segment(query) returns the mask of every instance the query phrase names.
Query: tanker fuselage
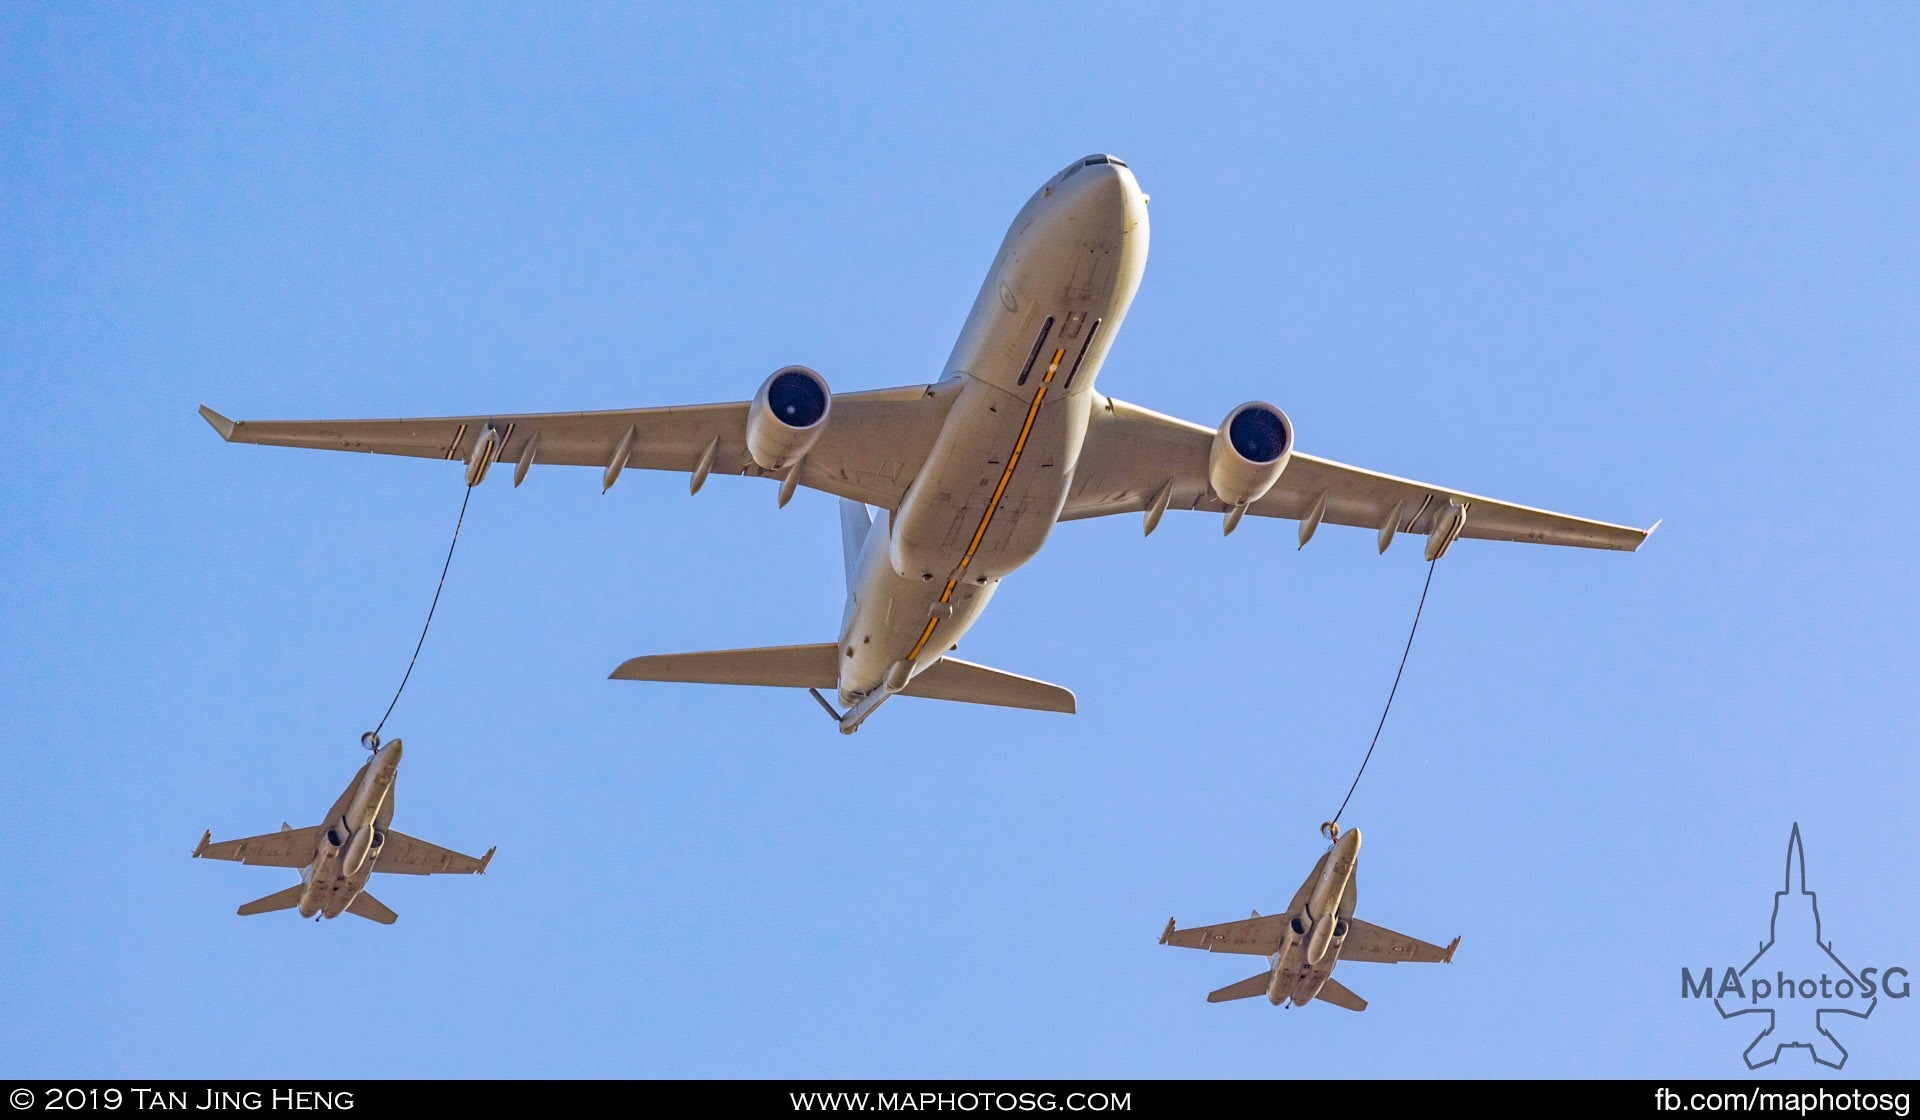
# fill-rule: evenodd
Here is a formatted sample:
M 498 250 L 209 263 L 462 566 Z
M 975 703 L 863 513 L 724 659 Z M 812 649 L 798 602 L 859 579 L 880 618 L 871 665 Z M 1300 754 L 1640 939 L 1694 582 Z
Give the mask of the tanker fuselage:
M 1128 167 L 1107 157 L 1091 157 L 1056 175 L 1027 201 L 1006 235 L 933 394 L 952 397 L 943 428 L 896 512 L 876 519 L 855 568 L 840 640 L 839 699 L 849 706 L 899 689 L 957 644 L 985 607 L 1001 579 L 1033 557 L 1045 543 L 1065 500 L 1088 424 L 1095 379 L 1141 280 L 1148 244 L 1146 201 Z

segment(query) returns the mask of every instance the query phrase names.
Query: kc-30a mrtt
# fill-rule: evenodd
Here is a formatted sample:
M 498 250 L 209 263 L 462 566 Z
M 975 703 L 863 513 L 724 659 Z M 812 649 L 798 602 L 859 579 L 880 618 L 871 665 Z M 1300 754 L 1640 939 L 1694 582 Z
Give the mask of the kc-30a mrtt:
M 1338 836 L 1295 895 L 1285 914 L 1262 917 L 1257 911 L 1247 920 L 1182 930 L 1170 919 L 1159 943 L 1226 953 L 1268 956 L 1268 970 L 1208 994 L 1208 1001 L 1216 1003 L 1265 995 L 1272 1004 L 1300 1006 L 1317 999 L 1355 1011 L 1364 1011 L 1368 1003 L 1331 977 L 1339 961 L 1450 963 L 1460 940 L 1458 936 L 1444 948 L 1354 918 L 1357 889 L 1356 869 L 1361 836 L 1356 828 Z

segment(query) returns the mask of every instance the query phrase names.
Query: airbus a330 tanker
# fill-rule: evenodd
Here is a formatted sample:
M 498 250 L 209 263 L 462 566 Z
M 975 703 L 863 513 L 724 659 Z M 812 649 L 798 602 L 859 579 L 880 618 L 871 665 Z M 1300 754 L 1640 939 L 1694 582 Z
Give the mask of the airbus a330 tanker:
M 1325 523 L 1370 528 L 1383 551 L 1397 534 L 1422 534 L 1429 559 L 1464 537 L 1621 550 L 1635 550 L 1650 531 L 1562 515 L 1374 472 L 1296 451 L 1294 425 L 1281 409 L 1259 400 L 1236 406 L 1212 429 L 1144 409 L 1099 393 L 1098 377 L 1141 281 L 1149 243 L 1147 198 L 1123 160 L 1098 154 L 1072 163 L 1043 184 L 1014 218 L 940 377 L 928 384 L 834 396 L 819 373 L 798 365 L 773 372 L 750 401 L 685 407 L 420 419 L 234 422 L 203 406 L 202 415 L 228 441 L 461 461 L 470 486 L 501 464 L 518 485 L 536 463 L 597 467 L 605 491 L 630 467 L 687 472 L 694 492 L 714 473 L 773 478 L 783 507 L 799 485 L 841 497 L 848 591 L 838 642 L 638 657 L 615 669 L 616 679 L 784 686 L 837 691 L 839 727 L 849 734 L 895 694 L 1071 713 L 1075 697 L 1065 688 L 948 656 L 986 607 L 1000 581 L 1034 557 L 1061 521 L 1138 512 L 1150 534 L 1168 510 L 1209 512 L 1230 534 L 1245 516 L 1297 519 L 1302 545 Z

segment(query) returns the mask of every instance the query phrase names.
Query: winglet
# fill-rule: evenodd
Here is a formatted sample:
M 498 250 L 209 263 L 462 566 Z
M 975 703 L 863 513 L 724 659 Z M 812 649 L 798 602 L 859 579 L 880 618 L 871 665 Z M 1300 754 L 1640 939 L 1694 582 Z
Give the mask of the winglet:
M 232 441 L 238 424 L 207 406 L 201 405 L 198 412 L 216 431 L 225 441 Z
M 1658 529 L 1664 523 L 1664 518 L 1658 520 L 1651 526 L 1643 532 L 1640 542 L 1635 546 L 1635 551 L 1649 539 Z
M 488 852 L 481 858 L 476 874 L 485 874 L 488 866 L 493 856 L 497 850 L 497 846 L 489 848 Z
M 1461 936 L 1456 936 L 1446 949 L 1441 963 L 1452 963 L 1455 952 L 1460 944 L 1461 940 Z
M 1170 917 L 1168 922 L 1162 934 L 1159 939 L 1159 944 L 1165 945 L 1168 941 L 1172 933 L 1175 932 L 1175 918 Z
M 200 858 L 210 841 L 211 834 L 210 829 L 205 831 L 191 854 L 193 858 Z

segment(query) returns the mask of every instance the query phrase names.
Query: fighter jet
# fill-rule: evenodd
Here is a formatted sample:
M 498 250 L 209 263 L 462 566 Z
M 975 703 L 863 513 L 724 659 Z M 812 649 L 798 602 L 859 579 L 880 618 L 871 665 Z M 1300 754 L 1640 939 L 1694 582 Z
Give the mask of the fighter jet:
M 1444 948 L 1354 918 L 1357 893 L 1356 868 L 1361 836 L 1356 828 L 1339 836 L 1297 891 L 1286 914 L 1262 917 L 1256 910 L 1249 920 L 1179 930 L 1171 918 L 1159 943 L 1219 952 L 1268 956 L 1270 966 L 1261 973 L 1210 993 L 1207 1001 L 1216 1003 L 1265 995 L 1272 1004 L 1300 1006 L 1317 999 L 1357 1012 L 1365 1010 L 1368 1003 L 1331 977 L 1338 961 L 1450 963 L 1461 939 L 1457 937 Z
M 373 871 L 416 875 L 484 873 L 494 853 L 494 848 L 478 859 L 408 836 L 389 828 L 394 809 L 393 789 L 404 746 L 397 738 L 375 752 L 335 802 L 320 825 L 296 829 L 284 822 L 280 832 L 214 843 L 208 829 L 192 853 L 195 858 L 214 858 L 258 865 L 300 869 L 300 883 L 238 907 L 238 915 L 246 916 L 296 908 L 302 918 L 334 918 L 346 912 L 383 924 L 392 924 L 398 915 L 364 890 Z
M 469 488 L 506 463 L 517 487 L 536 463 L 593 468 L 607 492 L 628 467 L 687 473 L 696 494 L 712 474 L 757 477 L 777 482 L 780 507 L 802 486 L 840 496 L 847 589 L 838 640 L 755 648 L 647 655 L 626 660 L 611 673 L 615 679 L 807 688 L 849 735 L 892 695 L 1071 713 L 1077 700 L 1067 687 L 950 657 L 1003 581 L 1037 555 L 1061 522 L 1136 513 L 1150 535 L 1168 511 L 1208 512 L 1231 534 L 1245 517 L 1294 519 L 1302 547 L 1323 523 L 1365 528 L 1383 553 L 1399 533 L 1424 535 L 1423 557 L 1434 561 L 1461 538 L 1633 551 L 1652 531 L 1555 513 L 1346 464 L 1296 450 L 1294 423 L 1279 407 L 1258 399 L 1234 406 L 1216 427 L 1178 419 L 1104 395 L 1095 386 L 1142 280 L 1149 242 L 1148 199 L 1125 160 L 1097 153 L 1067 165 L 1033 192 L 1008 229 L 947 360 L 930 383 L 834 395 L 819 372 L 796 364 L 770 374 L 750 400 L 721 404 L 534 414 L 482 413 L 437 418 L 237 422 L 203 405 L 204 419 L 229 442 L 415 457 L 462 463 Z M 1215 352 L 1205 331 L 1194 328 L 1188 362 L 1251 368 L 1246 380 L 1261 380 L 1261 356 Z M 882 357 L 918 347 L 874 319 L 869 329 Z M 800 617 L 790 603 L 772 617 Z M 838 709 L 820 690 L 836 690 Z

